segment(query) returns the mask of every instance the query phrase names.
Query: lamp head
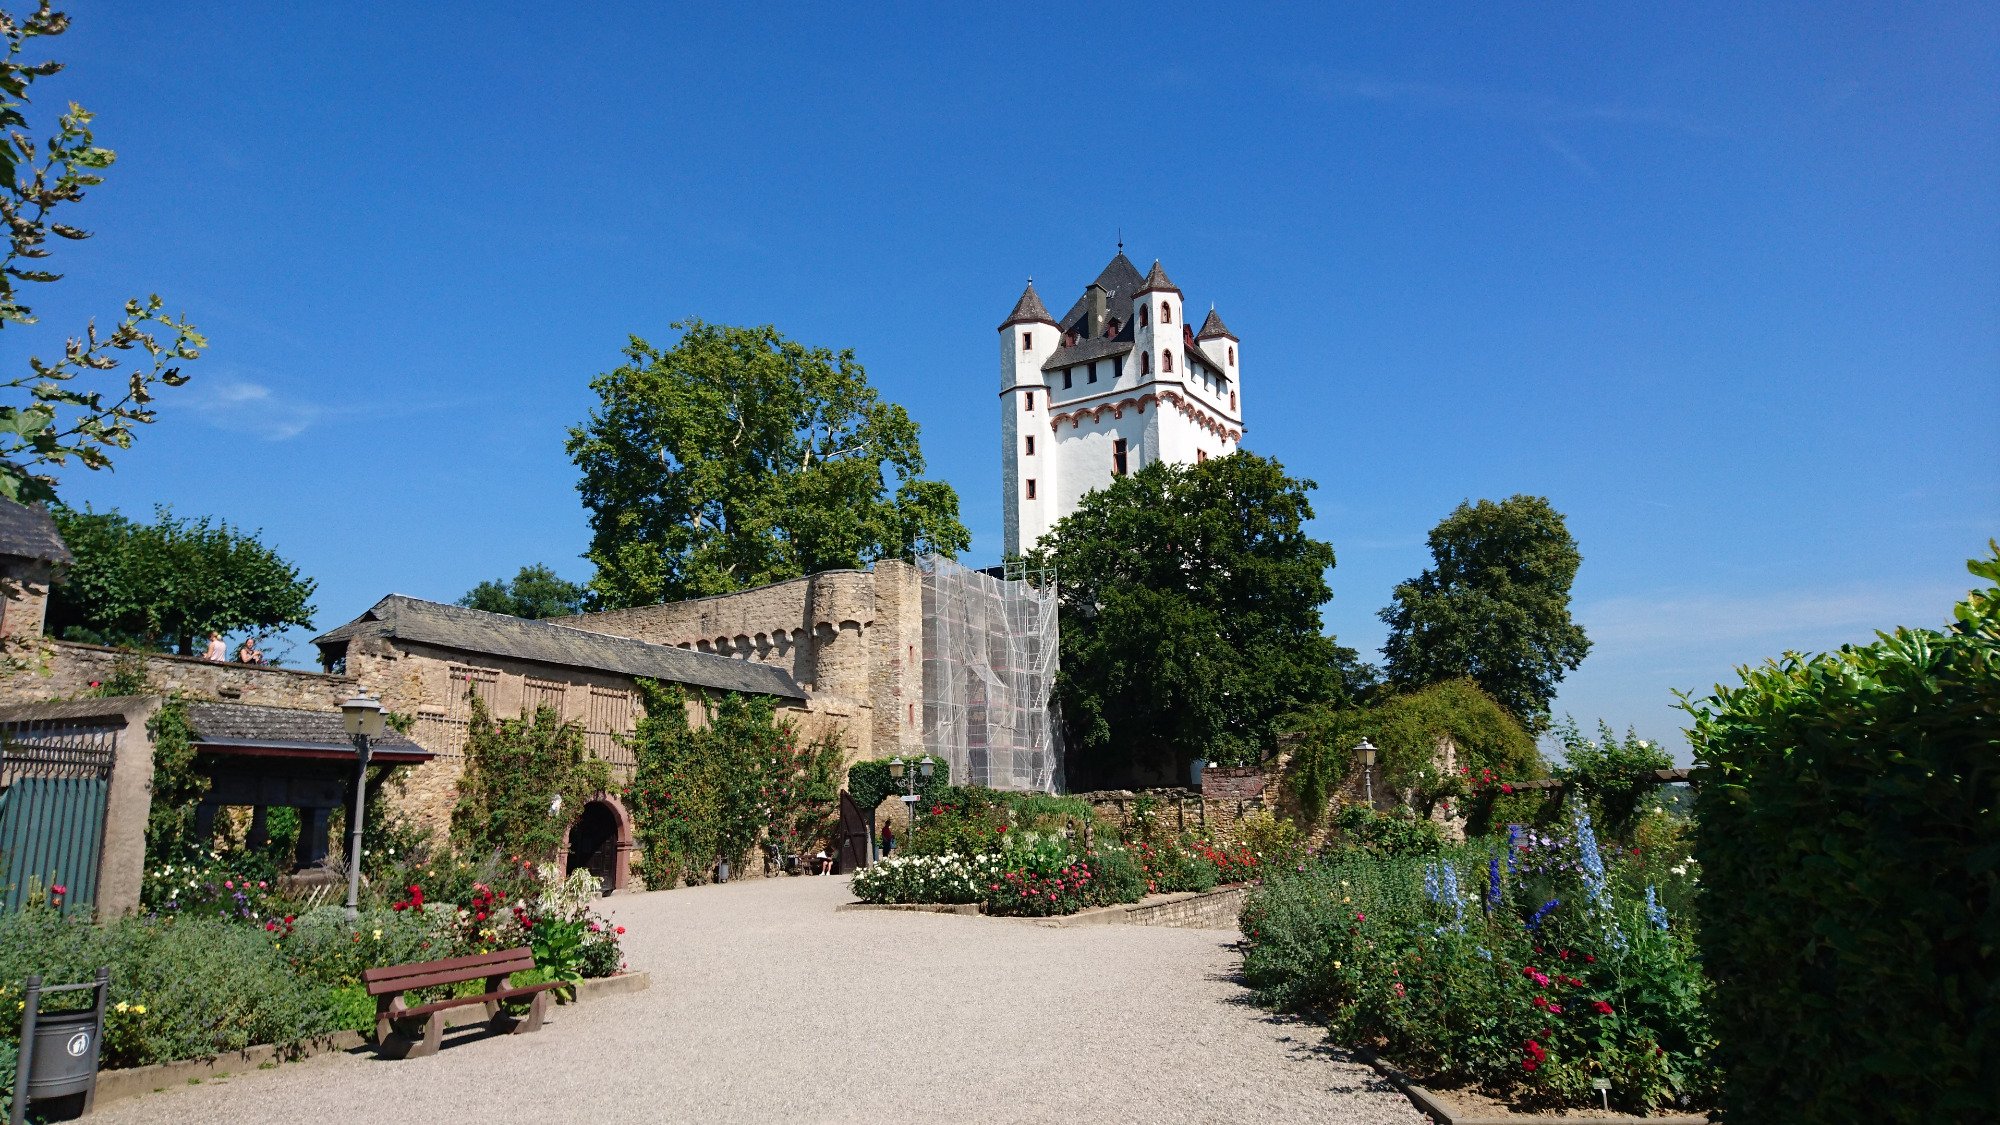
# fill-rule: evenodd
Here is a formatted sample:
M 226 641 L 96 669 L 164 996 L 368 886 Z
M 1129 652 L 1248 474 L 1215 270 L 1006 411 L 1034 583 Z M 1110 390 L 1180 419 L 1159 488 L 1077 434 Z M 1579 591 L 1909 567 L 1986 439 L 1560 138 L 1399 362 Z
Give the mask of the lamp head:
M 935 764 L 930 758 L 924 758 L 919 765 L 919 771 L 922 778 L 929 779 L 934 776 L 935 768 Z
M 890 776 L 895 779 L 902 779 L 905 774 L 905 763 L 899 758 L 892 758 L 889 764 L 888 768 Z
M 1365 737 L 1354 749 L 1361 754 L 1364 765 L 1371 767 L 1375 764 L 1377 749 Z
M 380 737 L 383 733 L 385 713 L 380 701 L 363 693 L 343 702 L 341 706 L 347 732 L 351 735 L 362 735 L 372 739 Z

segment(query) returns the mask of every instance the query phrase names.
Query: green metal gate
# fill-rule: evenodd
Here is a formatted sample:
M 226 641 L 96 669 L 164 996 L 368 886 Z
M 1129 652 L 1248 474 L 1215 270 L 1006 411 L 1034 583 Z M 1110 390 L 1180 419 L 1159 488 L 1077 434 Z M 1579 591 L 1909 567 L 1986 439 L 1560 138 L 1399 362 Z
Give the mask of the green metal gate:
M 93 909 L 97 893 L 110 774 L 115 754 L 117 728 L 56 722 L 0 723 L 0 834 L 0 877 L 4 877 L 4 910 L 19 911 L 32 893 L 50 897 L 61 887 L 60 902 L 65 913 Z

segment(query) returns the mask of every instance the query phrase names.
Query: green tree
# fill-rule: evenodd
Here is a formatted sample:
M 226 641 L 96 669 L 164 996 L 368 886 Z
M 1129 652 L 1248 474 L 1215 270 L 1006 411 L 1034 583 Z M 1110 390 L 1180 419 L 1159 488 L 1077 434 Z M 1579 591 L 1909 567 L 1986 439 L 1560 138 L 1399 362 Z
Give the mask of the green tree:
M 552 707 L 540 706 L 531 718 L 495 720 L 476 693 L 468 692 L 471 708 L 464 762 L 451 822 L 452 840 L 476 855 L 509 854 L 544 863 L 556 858 L 567 828 L 593 796 L 612 787 L 609 765 L 589 754 L 581 726 L 561 719 Z
M 151 423 L 156 415 L 149 405 L 158 386 L 181 386 L 187 381 L 176 364 L 197 358 L 206 341 L 189 322 L 166 316 L 159 296 L 126 301 L 121 319 L 104 333 L 92 321 L 81 336 L 68 339 L 58 360 L 28 357 L 26 371 L 0 383 L 0 497 L 26 502 L 54 500 L 56 480 L 47 470 L 74 460 L 92 470 L 109 467 L 112 451 L 129 448 L 135 426 Z M 53 133 L 38 145 L 25 112 L 33 82 L 61 71 L 62 63 L 22 59 L 32 40 L 62 35 L 70 21 L 45 1 L 25 20 L 0 9 L 0 34 L 6 45 L 0 77 L 0 209 L 9 238 L 0 256 L 0 328 L 37 323 L 15 283 L 51 283 L 63 276 L 45 269 L 50 236 L 73 241 L 90 237 L 89 232 L 55 218 L 58 208 L 81 201 L 115 159 L 113 151 L 95 144 L 90 125 L 93 115 L 74 103 L 58 117 Z M 105 390 L 77 381 L 86 374 L 105 380 Z M 144 352 L 130 367 L 115 353 Z
M 1655 742 L 1640 738 L 1629 727 L 1622 740 L 1607 722 L 1599 721 L 1597 739 L 1587 737 L 1570 716 L 1553 726 L 1552 733 L 1564 749 L 1564 761 L 1554 772 L 1565 784 L 1565 792 L 1577 794 L 1587 801 L 1600 829 L 1612 839 L 1627 839 L 1643 798 L 1657 786 L 1650 774 L 1673 767 L 1671 756 Z
M 1589 650 L 1589 640 L 1570 615 L 1570 590 L 1582 557 L 1561 516 L 1545 498 L 1517 495 L 1498 503 L 1461 504 L 1429 534 L 1434 566 L 1395 588 L 1394 603 L 1379 614 L 1391 629 L 1384 647 L 1389 684 L 1407 690 L 1468 675 L 1534 732 L 1547 728 L 1549 704 L 1566 670 L 1574 670 Z
M 182 519 L 162 505 L 151 524 L 141 524 L 118 513 L 56 507 L 53 516 L 75 560 L 53 590 L 49 607 L 49 630 L 54 635 L 109 644 L 121 644 L 191 655 L 197 639 L 211 630 L 273 632 L 294 626 L 310 627 L 315 609 L 310 600 L 317 585 L 251 533 L 209 518 Z
M 1110 780 L 1135 767 L 1156 775 L 1164 767 L 1180 777 L 1187 762 L 1200 756 L 1222 764 L 1255 761 L 1272 749 L 1280 716 L 1330 696 L 1342 657 L 1333 639 L 1322 634 L 1319 607 L 1331 597 L 1324 573 L 1336 564 L 1332 547 L 1305 534 L 1312 482 L 1288 478 L 1277 461 L 1239 453 L 1189 466 L 1156 462 L 1087 496 L 1042 542 L 1033 561 L 1054 567 L 1060 580 L 1061 664 L 1057 691 L 1071 736 L 1071 777 Z
M 924 478 L 917 426 L 900 406 L 880 401 L 851 352 L 805 347 L 768 327 L 731 327 L 691 320 L 675 324 L 681 339 L 664 352 L 634 336 L 625 353 L 629 362 L 592 380 L 600 402 L 586 424 L 572 430 L 566 447 L 583 475 L 578 487 L 591 514 L 592 603 L 604 609 L 720 593 L 926 550 L 953 556 L 970 545 L 952 488 Z
M 575 615 L 582 611 L 586 594 L 585 586 L 562 579 L 546 564 L 523 566 L 511 581 L 502 579 L 482 581 L 457 601 L 458 605 L 489 612 L 536 620 Z

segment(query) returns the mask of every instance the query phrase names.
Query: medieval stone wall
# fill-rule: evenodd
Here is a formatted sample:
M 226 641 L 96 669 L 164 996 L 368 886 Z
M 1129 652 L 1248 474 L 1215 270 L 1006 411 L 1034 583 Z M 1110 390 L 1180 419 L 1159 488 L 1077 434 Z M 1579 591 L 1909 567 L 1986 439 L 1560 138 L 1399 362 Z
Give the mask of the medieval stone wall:
M 0 679 L 0 703 L 21 703 L 80 697 L 114 676 L 120 661 L 138 661 L 152 690 L 203 700 L 215 700 L 253 705 L 337 711 L 341 702 L 357 693 L 361 683 L 351 675 L 332 675 L 273 666 L 220 663 L 159 653 L 143 653 L 45 638 L 8 641 L 9 665 L 16 670 Z

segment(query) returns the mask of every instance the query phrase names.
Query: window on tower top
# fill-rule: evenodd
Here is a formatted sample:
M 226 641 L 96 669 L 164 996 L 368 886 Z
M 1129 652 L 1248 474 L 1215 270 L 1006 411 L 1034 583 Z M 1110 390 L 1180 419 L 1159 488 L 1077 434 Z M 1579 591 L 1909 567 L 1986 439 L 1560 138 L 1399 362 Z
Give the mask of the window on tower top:
M 1236 362 L 1236 356 L 1234 346 L 1227 347 L 1227 356 L 1229 364 L 1234 366 Z
M 1161 309 L 1161 320 L 1163 324 L 1172 323 L 1172 313 L 1171 304 L 1163 302 Z
M 1233 412 L 1237 409 L 1237 396 L 1236 392 L 1230 392 L 1230 407 Z
M 1022 350 L 1026 351 L 1032 349 L 1032 332 L 1024 332 L 1022 335 Z
M 1144 327 L 1148 326 L 1149 322 L 1148 317 L 1148 307 L 1145 305 L 1141 305 L 1139 311 L 1139 326 Z
M 1113 475 L 1118 478 L 1127 475 L 1128 469 L 1128 447 L 1126 439 L 1114 439 L 1113 446 Z
M 1063 374 L 1063 383 L 1064 389 L 1071 389 L 1073 385 L 1072 378 L 1072 369 L 1065 368 Z
M 1174 369 L 1173 355 L 1171 351 L 1163 351 L 1162 356 L 1162 372 L 1171 373 Z
M 1151 368 L 1150 353 L 1142 353 L 1141 360 L 1141 374 L 1151 374 Z
M 1036 439 L 1034 435 L 1028 435 L 1025 439 L 1025 454 L 1029 456 L 1034 456 L 1036 449 Z
M 1093 361 L 1089 366 L 1087 382 L 1093 383 L 1098 382 L 1097 363 Z
M 1036 481 L 1031 478 L 1025 481 L 1025 498 L 1029 500 L 1033 500 L 1037 498 L 1037 490 Z

